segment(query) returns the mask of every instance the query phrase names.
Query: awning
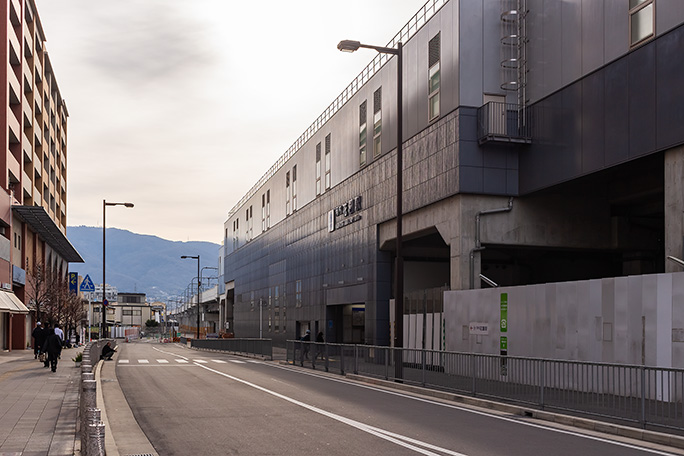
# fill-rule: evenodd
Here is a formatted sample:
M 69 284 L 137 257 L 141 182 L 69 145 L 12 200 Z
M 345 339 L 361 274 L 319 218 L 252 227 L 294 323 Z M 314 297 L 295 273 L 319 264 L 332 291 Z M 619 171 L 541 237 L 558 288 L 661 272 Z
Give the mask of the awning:
M 67 238 L 59 229 L 55 223 L 41 206 L 30 206 L 14 205 L 12 208 L 13 212 L 22 220 L 63 258 L 70 263 L 83 263 L 84 261 L 80 255 Z
M 20 301 L 14 293 L 5 291 L 0 291 L 0 311 L 6 311 L 12 313 L 20 313 L 25 314 L 29 313 L 29 309 Z

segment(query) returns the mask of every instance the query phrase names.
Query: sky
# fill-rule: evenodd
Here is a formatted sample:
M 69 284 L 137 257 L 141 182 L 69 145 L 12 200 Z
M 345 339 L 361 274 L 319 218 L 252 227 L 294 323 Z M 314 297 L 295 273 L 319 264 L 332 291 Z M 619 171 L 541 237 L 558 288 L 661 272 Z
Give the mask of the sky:
M 255 1 L 213 0 L 36 0 L 56 81 L 69 112 L 67 139 L 67 225 L 102 227 L 102 201 L 135 203 L 135 208 L 107 207 L 106 225 L 176 241 L 208 241 L 221 244 L 224 224 L 231 209 L 376 55 L 374 51 L 364 49 L 352 54 L 339 52 L 335 45 L 344 38 L 384 47 L 423 5 L 425 0 L 267 0 Z

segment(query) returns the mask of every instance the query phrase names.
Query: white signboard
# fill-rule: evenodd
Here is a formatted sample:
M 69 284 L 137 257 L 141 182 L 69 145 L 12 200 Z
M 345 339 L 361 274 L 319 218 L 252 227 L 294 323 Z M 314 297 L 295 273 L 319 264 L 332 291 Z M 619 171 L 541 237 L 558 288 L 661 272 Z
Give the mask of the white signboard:
M 469 325 L 469 333 L 472 335 L 489 335 L 489 328 L 488 323 L 478 322 L 470 322 Z

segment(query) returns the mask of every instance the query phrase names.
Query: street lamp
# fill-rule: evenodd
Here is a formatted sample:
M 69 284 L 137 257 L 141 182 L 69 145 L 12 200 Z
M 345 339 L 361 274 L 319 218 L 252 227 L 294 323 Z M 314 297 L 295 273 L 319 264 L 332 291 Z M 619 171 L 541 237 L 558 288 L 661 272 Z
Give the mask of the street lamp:
M 200 288 L 201 284 L 200 261 L 200 255 L 194 256 L 189 256 L 183 255 L 185 256 L 181 256 L 181 259 L 197 259 L 197 326 L 196 337 L 198 341 L 200 338 Z
M 402 51 L 403 47 L 401 42 L 397 42 L 397 48 L 391 48 L 363 44 L 358 41 L 348 40 L 339 41 L 337 48 L 344 52 L 353 52 L 361 48 L 373 49 L 382 54 L 389 54 L 397 56 L 397 186 L 396 231 L 395 302 L 395 318 L 394 347 L 401 349 L 403 344 L 404 272 L 402 250 L 402 198 L 403 164 L 402 141 L 403 135 L 402 104 Z M 399 349 L 395 355 L 395 378 L 402 379 L 402 353 Z
M 103 288 L 102 307 L 101 305 L 102 315 L 102 327 L 101 338 L 107 338 L 106 307 L 105 305 L 106 299 L 106 260 L 105 262 L 106 254 L 106 206 L 124 206 L 128 208 L 133 208 L 134 204 L 129 202 L 121 203 L 115 203 L 103 201 L 103 240 L 102 244 L 103 252 L 102 256 L 103 266 L 102 265 L 103 273 L 103 279 L 102 283 Z

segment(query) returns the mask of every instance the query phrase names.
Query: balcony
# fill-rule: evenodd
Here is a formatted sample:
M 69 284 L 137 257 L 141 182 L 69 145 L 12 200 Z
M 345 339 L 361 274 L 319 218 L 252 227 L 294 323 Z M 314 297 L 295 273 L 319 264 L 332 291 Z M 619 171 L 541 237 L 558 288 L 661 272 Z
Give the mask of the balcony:
M 33 112 L 31 109 L 31 103 L 25 96 L 22 102 L 23 122 L 23 126 L 25 130 L 33 128 Z
M 26 58 L 33 58 L 33 38 L 27 23 L 25 22 L 23 27 L 24 43 L 24 50 Z
M 9 44 L 9 60 L 12 65 L 17 65 L 21 64 L 21 46 L 16 34 L 13 28 L 8 28 L 7 33 Z
M 36 153 L 34 153 L 33 160 L 34 171 L 34 175 L 38 177 L 39 179 L 42 175 L 42 166 L 41 161 L 38 157 Z
M 31 93 L 33 90 L 33 81 L 32 66 L 27 62 L 29 61 L 24 61 L 22 65 L 24 82 L 24 93 Z
M 25 133 L 22 136 L 22 147 L 24 155 L 24 160 L 23 158 L 24 163 L 32 163 L 33 161 L 34 155 L 33 151 L 32 144 L 28 138 Z
M 7 80 L 8 78 L 10 104 L 13 105 L 21 103 L 21 88 L 19 80 L 16 75 L 12 67 L 9 64 L 7 67 Z
M 479 145 L 489 142 L 530 144 L 532 141 L 532 112 L 531 108 L 520 109 L 518 105 L 496 102 L 489 102 L 478 109 L 477 114 L 477 133 Z

